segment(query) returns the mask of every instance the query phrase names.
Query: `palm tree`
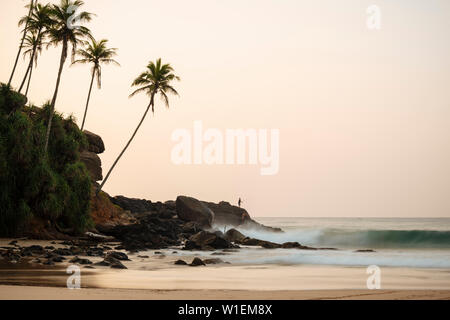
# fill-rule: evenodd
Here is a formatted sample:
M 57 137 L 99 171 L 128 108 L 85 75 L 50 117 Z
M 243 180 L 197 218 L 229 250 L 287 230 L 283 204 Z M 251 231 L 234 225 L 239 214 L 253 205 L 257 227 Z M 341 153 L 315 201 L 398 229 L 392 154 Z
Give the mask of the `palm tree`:
M 147 70 L 141 74 L 138 78 L 136 78 L 132 84 L 133 87 L 140 87 L 130 95 L 130 98 L 141 92 L 146 93 L 150 98 L 150 102 L 141 120 L 131 138 L 114 163 L 102 183 L 97 190 L 97 194 L 101 191 L 111 174 L 117 164 L 130 145 L 144 121 L 151 107 L 153 115 L 154 113 L 155 97 L 158 93 L 164 102 L 167 108 L 169 108 L 169 104 L 168 93 L 178 95 L 178 92 L 170 85 L 175 80 L 180 80 L 180 78 L 173 73 L 174 71 L 170 64 L 162 64 L 161 59 L 157 59 L 156 63 L 150 62 L 147 67 Z
M 33 65 L 33 61 L 37 66 L 38 53 L 42 52 L 42 46 L 44 38 L 45 38 L 49 28 L 51 28 L 53 21 L 50 14 L 51 12 L 50 10 L 51 8 L 49 4 L 46 5 L 36 4 L 30 17 L 23 17 L 21 20 L 22 24 L 25 19 L 28 21 L 28 28 L 30 33 L 25 39 L 24 47 L 28 49 L 24 54 L 25 56 L 29 55 L 30 59 L 28 67 L 23 80 L 19 89 L 19 93 L 21 93 L 29 74 L 32 73 Z M 28 83 L 28 87 L 31 79 L 31 74 Z
M 28 18 L 25 23 L 25 27 L 23 31 L 23 35 L 16 58 L 15 63 L 8 82 L 8 86 L 10 86 L 15 73 L 17 67 L 18 61 L 20 57 L 24 41 L 28 31 Z M 33 9 L 35 0 L 31 0 L 29 5 L 26 6 L 29 7 L 29 12 L 27 17 L 29 18 L 31 16 Z M 20 25 L 21 25 L 20 21 L 19 24 Z
M 72 27 L 68 22 L 73 19 L 73 8 L 79 8 L 83 6 L 84 2 L 80 0 L 61 0 L 59 5 L 52 5 L 51 12 L 51 16 L 54 21 L 52 27 L 48 30 L 49 38 L 49 45 L 57 46 L 62 43 L 62 50 L 60 60 L 60 64 L 54 94 L 51 102 L 49 119 L 44 150 L 47 153 L 48 146 L 52 123 L 55 106 L 61 79 L 61 75 L 67 58 L 69 45 L 72 45 L 72 60 L 73 62 L 77 50 L 77 46 L 87 38 L 92 38 L 92 36 L 89 29 L 83 26 Z M 92 14 L 84 11 L 77 15 L 77 19 L 80 23 L 92 21 Z
M 98 42 L 94 39 L 92 39 L 91 42 L 85 42 L 86 48 L 78 50 L 77 53 L 82 58 L 75 61 L 71 64 L 83 64 L 92 63 L 91 80 L 82 124 L 81 131 L 83 131 L 85 123 L 93 85 L 95 78 L 97 79 L 97 83 L 98 89 L 101 89 L 101 79 L 102 73 L 101 64 L 114 64 L 120 66 L 120 64 L 112 58 L 116 55 L 117 48 L 107 48 L 107 44 L 108 40 L 102 40 Z
M 42 42 L 35 33 L 26 36 L 23 48 L 26 49 L 23 53 L 25 59 L 28 55 L 30 61 L 29 66 L 25 75 L 25 77 L 19 90 L 19 94 L 22 90 L 25 82 L 28 77 L 28 80 L 25 95 L 27 97 L 29 89 L 33 71 L 33 66 L 37 66 L 38 54 L 42 53 Z

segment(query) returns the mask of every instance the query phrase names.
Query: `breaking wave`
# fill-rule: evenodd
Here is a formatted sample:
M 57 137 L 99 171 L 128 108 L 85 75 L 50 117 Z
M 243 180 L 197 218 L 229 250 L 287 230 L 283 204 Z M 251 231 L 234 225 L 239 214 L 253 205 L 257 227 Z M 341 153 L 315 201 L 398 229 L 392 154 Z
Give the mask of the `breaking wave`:
M 282 234 L 270 233 L 251 230 L 241 230 L 245 235 L 274 242 L 281 243 L 291 241 L 296 241 L 305 245 L 333 247 L 352 247 L 359 248 L 363 247 L 378 248 L 450 248 L 450 231 L 411 230 L 355 230 L 333 229 L 328 228 L 326 229 L 301 229 L 289 230 Z

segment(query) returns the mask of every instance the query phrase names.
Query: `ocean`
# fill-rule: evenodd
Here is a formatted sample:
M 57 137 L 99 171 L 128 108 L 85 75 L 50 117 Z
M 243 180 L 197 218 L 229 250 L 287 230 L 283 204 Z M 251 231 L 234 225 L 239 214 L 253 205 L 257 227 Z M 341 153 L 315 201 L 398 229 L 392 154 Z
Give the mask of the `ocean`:
M 381 266 L 427 268 L 450 268 L 450 218 L 403 219 L 397 218 L 256 218 L 258 222 L 270 226 L 282 228 L 286 233 L 275 233 L 263 232 L 245 229 L 239 230 L 247 236 L 278 243 L 291 242 L 297 242 L 311 247 L 336 248 L 340 250 L 311 251 L 292 249 L 277 249 L 243 248 L 239 253 L 227 256 L 232 264 L 264 264 L 362 266 L 376 265 Z M 361 249 L 372 249 L 376 252 L 354 252 Z

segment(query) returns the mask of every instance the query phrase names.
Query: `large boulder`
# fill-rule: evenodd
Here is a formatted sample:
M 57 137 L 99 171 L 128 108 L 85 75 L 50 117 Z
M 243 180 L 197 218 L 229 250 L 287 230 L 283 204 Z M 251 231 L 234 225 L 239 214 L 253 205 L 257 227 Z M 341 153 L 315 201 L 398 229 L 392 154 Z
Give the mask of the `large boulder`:
M 209 202 L 204 202 L 205 205 L 214 212 L 214 223 L 224 225 L 239 226 L 251 220 L 250 216 L 246 210 L 240 207 L 234 206 L 227 202 L 221 202 L 217 204 Z
M 87 139 L 89 145 L 87 151 L 99 154 L 103 153 L 105 150 L 105 146 L 103 141 L 101 137 L 89 131 L 85 130 L 84 133 Z
M 214 233 L 209 232 L 205 231 L 201 231 L 196 234 L 190 237 L 186 243 L 184 249 L 187 250 L 203 250 L 222 249 L 226 249 L 234 247 L 229 241 L 222 237 Z
M 237 227 L 258 230 L 268 232 L 284 232 L 279 228 L 267 227 L 257 222 L 251 218 L 248 212 L 244 209 L 237 206 L 234 206 L 227 202 L 221 202 L 217 204 L 209 202 L 203 202 L 206 206 L 212 210 L 214 214 L 214 219 L 213 224 L 219 225 Z
M 179 196 L 176 201 L 176 208 L 177 214 L 179 218 L 185 221 L 192 221 L 197 223 L 204 227 L 211 227 L 214 219 L 214 212 L 210 209 L 204 204 L 198 200 L 191 197 Z
M 88 151 L 84 151 L 80 153 L 80 159 L 85 165 L 93 181 L 99 181 L 103 180 L 102 170 L 102 166 L 101 160 L 97 154 L 93 152 Z
M 231 242 L 240 243 L 247 237 L 240 232 L 235 229 L 231 229 L 226 232 L 224 238 Z

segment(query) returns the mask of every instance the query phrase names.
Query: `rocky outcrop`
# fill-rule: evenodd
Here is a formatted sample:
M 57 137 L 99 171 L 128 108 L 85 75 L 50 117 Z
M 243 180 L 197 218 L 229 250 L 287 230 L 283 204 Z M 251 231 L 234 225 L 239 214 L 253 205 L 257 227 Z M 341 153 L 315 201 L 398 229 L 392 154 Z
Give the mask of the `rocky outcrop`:
M 156 207 L 151 201 L 142 199 L 135 199 L 127 198 L 123 196 L 117 196 L 113 198 L 111 198 L 111 202 L 132 213 L 144 213 L 153 211 L 157 211 Z
M 253 229 L 269 232 L 284 232 L 278 228 L 268 227 L 261 224 L 252 219 L 246 210 L 240 207 L 234 206 L 227 202 L 221 202 L 217 204 L 209 202 L 202 202 L 214 212 L 214 219 L 213 224 L 244 228 Z
M 227 225 L 238 226 L 251 220 L 250 216 L 245 209 L 234 206 L 227 202 L 221 202 L 217 204 L 209 202 L 202 202 L 214 212 L 214 223 L 217 224 Z
M 86 151 L 84 151 L 80 153 L 80 159 L 85 165 L 93 181 L 99 181 L 103 180 L 102 169 L 102 165 L 100 157 L 96 154 L 92 152 Z
M 204 227 L 211 227 L 214 219 L 214 212 L 210 209 L 204 204 L 195 198 L 183 196 L 179 196 L 176 201 L 176 211 L 179 218 L 185 221 L 190 221 L 195 222 L 199 224 Z
M 97 229 L 106 229 L 111 228 L 118 225 L 127 225 L 132 224 L 137 222 L 136 218 L 127 211 L 120 207 L 112 203 L 108 194 L 102 191 L 96 196 L 96 188 L 97 187 L 93 186 L 91 191 L 92 193 L 90 206 L 91 208 L 91 217 Z
M 194 233 L 184 228 L 185 222 L 177 218 L 165 218 L 163 213 L 146 214 L 136 215 L 137 222 L 132 224 L 111 226 L 107 225 L 97 225 L 98 231 L 106 235 L 114 237 L 122 242 L 122 247 L 129 251 L 140 251 L 150 249 L 158 249 L 181 245 L 183 241 L 191 237 Z
M 89 145 L 87 151 L 92 152 L 96 154 L 102 154 L 105 150 L 105 146 L 103 141 L 101 137 L 100 136 L 89 131 L 85 130 L 84 133 L 87 139 Z
M 224 238 L 231 242 L 240 243 L 247 237 L 240 232 L 235 229 L 231 229 L 226 232 Z
M 195 257 L 190 265 L 190 266 L 195 267 L 200 266 L 204 266 L 206 265 L 200 258 L 196 257 Z
M 98 154 L 104 153 L 105 149 L 104 143 L 101 137 L 93 133 L 88 131 L 84 131 L 85 136 L 88 142 L 87 150 L 82 151 L 80 155 L 80 159 L 85 165 L 91 177 L 92 181 L 99 181 L 103 180 L 102 163 L 100 158 Z
M 188 242 L 187 240 L 185 245 L 184 250 L 206 250 L 223 249 L 232 248 L 233 246 L 230 241 L 227 240 L 216 233 L 213 233 L 205 231 L 201 231 L 196 234 L 190 237 Z

